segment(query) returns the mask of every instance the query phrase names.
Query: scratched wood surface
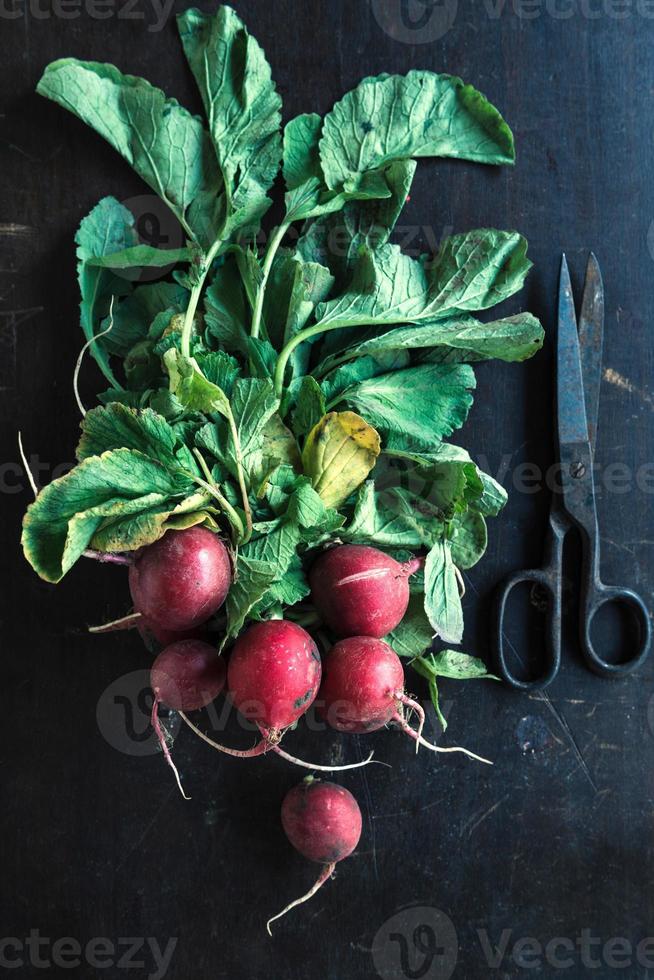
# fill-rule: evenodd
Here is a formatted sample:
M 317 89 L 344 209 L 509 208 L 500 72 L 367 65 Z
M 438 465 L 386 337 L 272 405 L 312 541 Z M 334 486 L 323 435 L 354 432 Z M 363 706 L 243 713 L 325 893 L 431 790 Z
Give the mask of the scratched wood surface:
M 396 732 L 348 741 L 343 756 L 353 760 L 371 748 L 393 768 L 374 766 L 341 779 L 360 799 L 365 819 L 361 846 L 315 900 L 279 926 L 273 942 L 264 933 L 265 918 L 308 887 L 316 870 L 290 851 L 278 821 L 280 799 L 299 776 L 275 758 L 244 763 L 221 758 L 183 732 L 174 749 L 193 802 L 182 801 L 166 768 L 139 734 L 143 716 L 138 696 L 149 657 L 131 634 L 90 640 L 85 625 L 121 614 L 129 602 L 123 572 L 81 563 L 57 589 L 38 581 L 18 551 L 19 520 L 31 495 L 14 446 L 19 426 L 41 484 L 72 458 L 78 417 L 70 385 L 79 343 L 73 235 L 80 218 L 105 194 L 135 200 L 145 189 L 108 146 L 61 110 L 33 95 L 45 63 L 65 55 L 112 61 L 128 72 L 145 76 L 193 108 L 199 108 L 172 23 L 148 0 L 100 9 L 17 3 L 0 12 L 1 144 L 0 382 L 3 421 L 2 736 L 0 754 L 3 794 L 0 938 L 50 937 L 38 954 L 47 960 L 55 938 L 106 938 L 116 947 L 99 968 L 85 959 L 78 976 L 124 977 L 156 974 L 154 944 L 177 940 L 166 975 L 175 980 L 433 978 L 654 976 L 653 950 L 641 942 L 654 934 L 652 803 L 654 750 L 651 661 L 636 678 L 610 685 L 582 670 L 570 628 L 562 674 L 545 696 L 518 696 L 493 683 L 442 684 L 450 725 L 444 744 L 460 742 L 495 759 L 494 767 L 415 754 Z M 518 162 L 513 171 L 443 163 L 421 164 L 399 235 L 406 248 L 425 250 L 447 233 L 479 226 L 515 227 L 527 235 L 536 270 L 511 310 L 526 307 L 543 318 L 550 347 L 525 366 L 485 365 L 478 370 L 477 403 L 459 439 L 512 491 L 509 506 L 491 525 L 489 555 L 466 579 L 466 649 L 489 658 L 489 594 L 503 573 L 539 561 L 547 492 L 513 486 L 551 463 L 551 342 L 558 258 L 565 248 L 578 287 L 589 248 L 600 257 L 606 289 L 605 367 L 597 453 L 604 578 L 637 588 L 652 602 L 654 411 L 652 93 L 654 25 L 646 4 L 478 2 L 237 0 L 235 6 L 265 46 L 284 99 L 286 117 L 308 110 L 325 111 L 364 75 L 422 67 L 461 74 L 498 104 L 517 135 Z M 340 738 L 301 731 L 288 740 L 304 756 L 339 754 Z M 22 957 L 22 977 L 43 975 L 32 953 L 15 945 L 1 948 L 7 959 Z M 520 649 L 532 648 L 538 624 L 528 638 L 517 609 L 510 638 Z M 443 925 L 428 931 L 434 908 L 450 918 L 457 941 Z M 88 365 L 82 389 L 90 401 L 99 379 Z M 142 937 L 140 953 L 126 957 L 122 937 Z M 571 596 L 576 562 L 569 563 Z

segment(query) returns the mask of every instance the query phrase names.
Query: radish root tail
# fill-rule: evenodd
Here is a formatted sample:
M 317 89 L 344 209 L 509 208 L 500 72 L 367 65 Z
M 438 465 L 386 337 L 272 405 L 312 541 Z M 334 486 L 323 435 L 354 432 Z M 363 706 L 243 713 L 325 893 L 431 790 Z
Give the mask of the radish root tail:
M 418 754 L 425 722 L 425 714 L 424 710 L 420 704 L 411 698 L 403 691 L 395 692 L 395 698 L 404 706 L 415 712 L 418 718 L 419 722 L 417 733 L 418 737 L 416 740 L 416 754 Z
M 290 762 L 298 766 L 308 769 L 323 772 L 335 772 L 353 769 L 368 765 L 373 760 L 374 752 L 371 752 L 366 759 L 359 762 L 340 766 L 332 766 L 320 765 L 306 762 L 293 756 L 281 749 L 279 745 L 276 744 L 272 746 L 272 750 L 281 757 Z
M 401 715 L 397 714 L 393 720 L 399 726 L 402 731 L 423 746 L 431 751 L 439 753 L 462 753 L 470 758 L 488 765 L 494 765 L 491 761 L 472 752 L 462 747 L 455 746 L 451 747 L 443 747 L 437 746 L 431 743 L 411 727 Z
M 250 750 L 240 750 L 229 748 L 216 742 L 195 726 L 183 711 L 178 711 L 180 716 L 193 732 L 208 744 L 217 750 L 234 757 L 243 758 L 252 758 L 272 751 L 291 763 L 310 770 L 328 772 L 341 771 L 360 767 L 368 764 L 372 759 L 374 752 L 367 759 L 360 762 L 341 766 L 325 766 L 306 762 L 291 755 L 280 748 L 279 743 L 282 733 L 276 730 L 260 728 L 262 739 Z
M 183 788 L 178 770 L 172 758 L 167 742 L 165 733 L 161 725 L 158 714 L 159 701 L 155 695 L 153 703 L 151 719 L 151 723 L 156 735 L 165 758 L 174 773 L 178 787 L 182 795 L 185 800 L 191 800 L 191 797 L 186 794 Z
M 262 740 L 255 745 L 252 749 L 246 750 L 238 750 L 227 747 L 216 742 L 200 730 L 186 715 L 183 711 L 178 711 L 179 715 L 191 730 L 199 737 L 213 748 L 225 754 L 239 758 L 251 758 L 264 754 L 274 747 L 273 734 L 269 733 L 264 734 Z
M 266 927 L 269 935 L 272 936 L 271 924 L 283 916 L 292 909 L 310 900 L 335 871 L 336 864 L 332 863 L 325 867 L 314 885 L 305 895 L 289 904 L 279 913 L 268 920 Z

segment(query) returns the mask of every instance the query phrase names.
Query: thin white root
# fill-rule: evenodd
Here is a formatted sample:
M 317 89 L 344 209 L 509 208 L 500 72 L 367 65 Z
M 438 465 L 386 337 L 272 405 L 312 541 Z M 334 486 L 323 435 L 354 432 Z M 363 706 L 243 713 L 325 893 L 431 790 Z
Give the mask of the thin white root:
M 229 748 L 216 742 L 194 725 L 184 712 L 180 710 L 178 714 L 191 730 L 199 737 L 209 745 L 215 749 L 223 753 L 234 757 L 243 758 L 249 758 L 258 756 L 264 754 L 273 747 L 272 743 L 264 736 L 260 742 L 250 750 L 238 750 Z
M 331 766 L 319 765 L 306 762 L 295 757 L 282 750 L 279 745 L 273 745 L 272 750 L 281 757 L 290 762 L 296 765 L 307 769 L 324 772 L 336 772 L 358 768 L 366 765 L 373 761 L 374 751 L 366 759 L 356 763 L 339 766 Z
M 94 634 L 100 634 L 125 629 L 129 629 L 136 626 L 138 620 L 142 618 L 142 613 L 136 612 L 113 621 L 101 625 L 88 627 L 88 632 Z
M 287 905 L 281 912 L 269 919 L 266 926 L 269 936 L 272 936 L 271 924 L 283 916 L 292 909 L 310 900 L 335 871 L 336 864 L 332 863 L 324 868 L 315 884 L 305 895 Z
M 459 568 L 455 564 L 454 569 L 455 575 L 458 582 L 459 587 L 460 597 L 463 598 L 466 593 L 466 589 L 465 582 L 463 578 L 462 574 Z
M 181 794 L 185 800 L 191 800 L 191 797 L 186 794 L 183 788 L 178 770 L 173 760 L 166 740 L 166 736 L 158 717 L 158 705 L 159 703 L 155 697 L 152 710 L 151 722 L 156 734 L 164 756 L 167 762 L 172 769 L 179 789 Z
M 462 753 L 470 758 L 488 765 L 493 765 L 492 761 L 482 757 L 462 747 L 442 747 L 434 745 L 425 739 L 416 731 L 398 714 L 394 719 L 395 723 L 408 735 L 415 740 L 421 745 L 434 752 L 441 753 Z
M 400 691 L 395 694 L 396 699 L 411 710 L 415 712 L 419 721 L 419 725 L 417 733 L 419 737 L 416 741 L 416 754 L 418 754 L 420 743 L 426 719 L 424 710 L 420 704 L 413 699 L 409 698 L 404 691 Z
M 38 496 L 39 491 L 25 454 L 22 442 L 22 435 L 19 429 L 18 434 L 18 444 L 20 456 L 24 467 L 32 490 L 35 498 Z
M 112 295 L 110 303 L 109 314 L 109 325 L 107 329 L 96 334 L 84 344 L 78 356 L 75 366 L 73 378 L 73 389 L 78 408 L 83 418 L 86 414 L 86 410 L 82 402 L 79 394 L 78 385 L 79 376 L 84 356 L 89 347 L 100 338 L 107 335 L 113 329 L 113 310 L 114 296 Z

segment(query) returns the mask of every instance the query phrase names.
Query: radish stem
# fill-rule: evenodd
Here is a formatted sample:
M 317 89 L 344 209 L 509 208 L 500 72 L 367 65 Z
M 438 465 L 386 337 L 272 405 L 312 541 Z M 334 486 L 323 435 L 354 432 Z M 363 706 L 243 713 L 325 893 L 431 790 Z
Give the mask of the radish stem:
M 88 632 L 95 634 L 100 634 L 120 630 L 134 628 L 142 617 L 142 613 L 135 612 L 110 622 L 101 625 L 88 627 Z

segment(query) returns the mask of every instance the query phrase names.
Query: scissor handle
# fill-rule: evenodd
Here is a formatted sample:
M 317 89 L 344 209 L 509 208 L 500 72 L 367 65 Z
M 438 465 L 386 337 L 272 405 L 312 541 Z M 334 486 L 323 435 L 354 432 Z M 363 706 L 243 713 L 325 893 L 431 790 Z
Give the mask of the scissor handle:
M 498 588 L 495 601 L 495 647 L 498 671 L 503 680 L 514 689 L 525 691 L 536 691 L 547 687 L 558 673 L 561 660 L 561 596 L 560 581 L 554 568 L 517 571 L 509 576 Z M 548 613 L 548 628 L 546 652 L 544 664 L 545 670 L 540 676 L 529 680 L 520 679 L 513 673 L 508 664 L 505 650 L 504 621 L 507 603 L 513 588 L 524 583 L 538 584 L 546 590 L 551 600 L 552 606 Z
M 618 679 L 627 675 L 642 665 L 650 651 L 652 632 L 651 618 L 648 609 L 640 595 L 628 588 L 604 585 L 597 576 L 589 576 L 583 588 L 580 623 L 580 641 L 584 657 L 589 667 L 598 674 L 604 677 Z M 610 602 L 624 605 L 629 608 L 638 627 L 639 639 L 632 656 L 618 663 L 608 662 L 595 651 L 591 636 L 591 627 L 594 616 L 602 606 Z

